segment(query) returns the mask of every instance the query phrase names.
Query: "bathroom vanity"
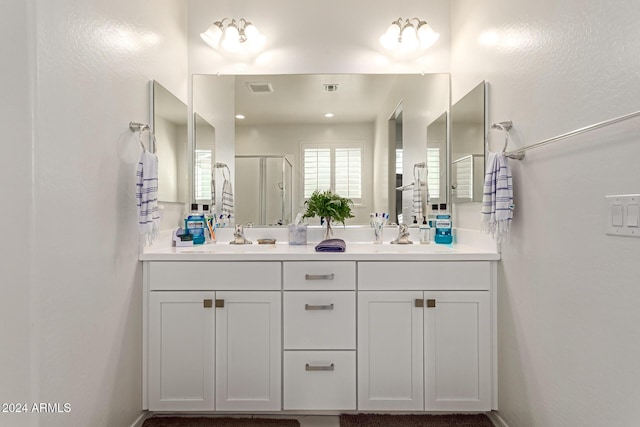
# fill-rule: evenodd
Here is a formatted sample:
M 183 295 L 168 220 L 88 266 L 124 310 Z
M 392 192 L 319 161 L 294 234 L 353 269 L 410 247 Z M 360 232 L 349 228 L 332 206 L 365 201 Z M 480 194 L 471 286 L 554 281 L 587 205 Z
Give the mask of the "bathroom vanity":
M 345 253 L 314 253 L 313 245 L 293 246 L 286 244 L 235 246 L 221 243 L 188 248 L 161 248 L 141 253 L 144 275 L 144 408 L 154 411 L 222 411 L 240 412 L 285 411 L 387 411 L 486 411 L 497 408 L 496 353 L 496 286 L 497 252 L 472 246 L 404 245 L 349 243 Z

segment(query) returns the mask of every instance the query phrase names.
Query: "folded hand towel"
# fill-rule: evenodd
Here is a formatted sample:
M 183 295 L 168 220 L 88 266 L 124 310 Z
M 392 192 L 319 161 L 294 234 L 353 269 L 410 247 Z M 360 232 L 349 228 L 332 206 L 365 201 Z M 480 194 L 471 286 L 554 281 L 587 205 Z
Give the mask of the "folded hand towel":
M 490 233 L 500 242 L 505 235 L 509 232 L 511 223 L 513 216 L 513 188 L 511 171 L 507 158 L 501 153 L 489 153 L 485 178 L 481 214 L 481 230 L 486 233 Z
M 160 219 L 157 200 L 158 184 L 158 160 L 155 154 L 145 150 L 142 153 L 137 167 L 136 180 L 136 193 L 138 213 L 138 222 L 139 234 L 142 236 L 144 245 L 151 244 L 157 236 L 159 229 L 159 223 Z
M 340 239 L 329 239 L 319 242 L 315 247 L 315 252 L 345 252 L 346 248 L 346 244 L 344 240 Z

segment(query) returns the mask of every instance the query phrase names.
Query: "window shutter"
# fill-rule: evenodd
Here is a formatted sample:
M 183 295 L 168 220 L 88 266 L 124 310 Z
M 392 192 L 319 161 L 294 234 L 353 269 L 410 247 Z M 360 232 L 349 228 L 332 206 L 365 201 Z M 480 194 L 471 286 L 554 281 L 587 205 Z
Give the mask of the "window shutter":
M 197 200 L 210 200 L 211 198 L 212 163 L 211 159 L 213 151 L 209 150 L 195 149 L 195 196 Z
M 362 185 L 361 181 L 362 173 L 362 150 L 359 148 L 335 148 L 335 192 L 340 196 L 359 200 L 362 196 Z
M 309 198 L 315 190 L 319 190 L 323 191 L 331 189 L 331 150 L 328 148 L 304 148 L 304 197 Z
M 430 198 L 435 199 L 440 198 L 440 148 L 427 148 L 427 169 L 428 173 L 427 178 L 427 182 Z

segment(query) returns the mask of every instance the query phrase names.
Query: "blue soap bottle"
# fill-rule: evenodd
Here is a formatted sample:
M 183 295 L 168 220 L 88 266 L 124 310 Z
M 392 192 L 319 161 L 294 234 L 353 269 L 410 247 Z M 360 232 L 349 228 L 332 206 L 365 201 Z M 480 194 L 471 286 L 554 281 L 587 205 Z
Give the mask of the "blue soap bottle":
M 193 236 L 193 244 L 201 244 L 205 243 L 205 227 L 206 227 L 204 214 L 198 211 L 198 204 L 191 204 L 191 212 L 185 220 L 185 228 L 187 232 Z
M 452 231 L 452 226 L 451 215 L 447 212 L 446 208 L 446 204 L 440 204 L 440 211 L 436 217 L 435 224 L 436 230 L 434 239 L 435 243 L 440 244 L 451 244 L 453 240 Z

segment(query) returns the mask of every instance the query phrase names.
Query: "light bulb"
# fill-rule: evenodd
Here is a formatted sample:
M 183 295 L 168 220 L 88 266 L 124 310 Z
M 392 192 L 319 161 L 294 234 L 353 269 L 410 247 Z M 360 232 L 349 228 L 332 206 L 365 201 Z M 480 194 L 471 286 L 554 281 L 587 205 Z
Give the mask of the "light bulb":
M 403 51 L 413 51 L 419 47 L 419 42 L 417 37 L 417 33 L 414 26 L 411 24 L 407 24 L 403 30 L 401 34 L 401 40 L 399 48 Z
M 240 48 L 239 32 L 237 26 L 233 22 L 227 26 L 220 44 L 226 50 L 230 52 L 237 52 Z
M 438 39 L 440 35 L 434 31 L 430 25 L 426 23 L 419 25 L 418 30 L 418 38 L 420 41 L 420 48 L 425 49 L 435 44 Z
M 263 47 L 265 42 L 265 38 L 252 23 L 247 23 L 246 27 L 244 28 L 244 32 L 246 39 L 245 43 L 250 51 L 259 51 Z
M 392 50 L 398 47 L 398 41 L 400 33 L 400 28 L 398 24 L 394 22 L 390 25 L 386 31 L 380 38 L 380 42 L 382 46 L 386 49 Z
M 200 34 L 201 38 L 210 46 L 215 49 L 217 49 L 222 35 L 222 31 L 219 25 L 214 23 L 204 32 Z

